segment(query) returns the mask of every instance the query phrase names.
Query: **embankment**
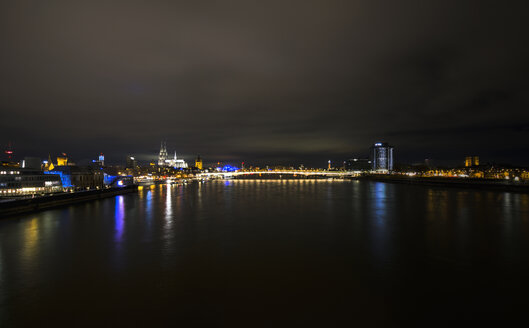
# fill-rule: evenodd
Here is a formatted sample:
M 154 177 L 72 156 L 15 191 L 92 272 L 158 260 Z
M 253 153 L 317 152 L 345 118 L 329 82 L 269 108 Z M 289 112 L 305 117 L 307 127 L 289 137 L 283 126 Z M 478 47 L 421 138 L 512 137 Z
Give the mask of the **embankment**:
M 9 200 L 0 202 L 0 218 L 4 218 L 9 216 L 48 209 L 63 206 L 100 199 L 133 192 L 137 192 L 137 186 L 126 186 L 128 187 L 113 188 L 98 190 L 82 191 L 71 193 L 64 193 L 38 197 Z

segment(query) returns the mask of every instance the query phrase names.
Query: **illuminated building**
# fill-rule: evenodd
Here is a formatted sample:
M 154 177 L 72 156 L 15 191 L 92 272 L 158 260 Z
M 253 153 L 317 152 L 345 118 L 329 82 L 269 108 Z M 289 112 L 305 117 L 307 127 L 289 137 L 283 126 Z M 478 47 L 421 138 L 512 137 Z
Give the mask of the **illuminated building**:
M 159 154 L 158 165 L 161 166 L 166 166 L 166 163 L 168 156 L 167 150 L 166 143 L 165 141 L 162 141 L 160 150 Z
M 195 161 L 195 167 L 200 170 L 204 169 L 203 168 L 203 163 L 201 157 L 200 159 L 200 155 L 198 155 Z
M 466 158 L 465 156 L 465 167 L 470 167 L 472 164 L 472 158 L 471 156 L 467 156 Z
M 100 153 L 97 160 L 92 160 L 92 166 L 98 167 L 102 168 L 104 165 L 104 160 L 105 158 L 103 153 Z
M 176 168 L 187 168 L 188 166 L 186 162 L 182 159 L 178 159 L 175 151 L 174 158 L 172 159 L 167 159 L 165 160 L 165 164 L 164 166 Z
M 9 197 L 58 192 L 62 192 L 62 184 L 59 176 L 53 176 L 45 174 L 41 170 L 19 168 L 15 169 L 0 168 L 0 197 Z
M 68 164 L 68 159 L 65 153 L 62 153 L 62 156 L 58 157 L 57 158 L 57 166 L 67 166 Z
M 43 173 L 51 175 L 59 175 L 63 186 L 64 187 L 82 189 L 92 189 L 99 188 L 103 187 L 103 173 L 100 169 L 96 169 L 87 167 L 69 166 L 60 166 L 52 168 L 54 169 Z
M 379 143 L 374 144 L 371 148 L 371 158 L 372 170 L 377 171 L 392 171 L 394 164 L 393 153 L 394 147 L 389 145 L 388 143 Z
M 168 159 L 168 155 L 167 150 L 166 143 L 164 140 L 161 144 L 161 148 L 160 150 L 158 162 L 158 166 L 164 167 L 183 168 L 187 168 L 188 166 L 186 162 L 182 159 L 178 159 L 175 152 L 174 158 L 172 159 Z
M 222 170 L 220 171 L 225 172 L 235 172 L 239 170 L 239 168 L 231 166 L 232 165 L 225 165 L 226 166 L 222 167 Z
M 479 166 L 479 156 L 466 156 L 465 159 L 465 167 L 478 166 Z
M 52 170 L 54 167 L 53 161 L 51 159 L 51 155 L 49 155 L 47 161 L 45 161 L 44 170 Z
M 328 163 L 328 170 L 331 170 L 331 160 L 329 160 Z

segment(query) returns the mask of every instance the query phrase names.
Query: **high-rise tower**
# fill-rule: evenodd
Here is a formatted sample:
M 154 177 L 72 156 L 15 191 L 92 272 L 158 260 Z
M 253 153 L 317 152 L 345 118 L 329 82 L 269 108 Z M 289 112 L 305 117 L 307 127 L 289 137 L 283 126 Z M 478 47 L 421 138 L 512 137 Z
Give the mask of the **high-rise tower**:
M 371 155 L 372 169 L 375 171 L 393 171 L 393 151 L 394 147 L 386 143 L 375 143 L 371 148 Z
M 159 155 L 158 164 L 160 166 L 165 166 L 168 155 L 165 141 L 162 141 Z

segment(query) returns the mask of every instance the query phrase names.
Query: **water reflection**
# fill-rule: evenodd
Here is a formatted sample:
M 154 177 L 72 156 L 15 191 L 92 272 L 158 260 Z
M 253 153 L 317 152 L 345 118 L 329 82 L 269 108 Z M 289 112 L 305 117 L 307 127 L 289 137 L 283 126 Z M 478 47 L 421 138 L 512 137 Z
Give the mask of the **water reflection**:
M 374 205 L 372 209 L 373 211 L 373 216 L 378 226 L 383 225 L 386 217 L 387 212 L 386 205 L 386 197 L 387 199 L 386 191 L 387 183 L 375 183 L 375 186 L 373 202 Z
M 153 193 L 150 189 L 146 192 L 145 199 L 145 212 L 146 220 L 148 224 L 149 228 L 151 226 L 152 222 L 153 212 L 152 214 L 153 208 L 153 204 L 152 206 L 153 200 L 152 201 Z
M 37 244 L 39 233 L 39 224 L 40 220 L 35 217 L 25 224 L 24 241 L 24 245 L 22 255 L 24 262 L 29 265 L 36 259 L 37 251 Z
M 171 185 L 167 185 L 166 190 L 165 209 L 165 220 L 168 226 L 172 223 L 173 215 L 172 202 L 173 204 L 172 197 L 172 191 L 173 187 Z
M 372 187 L 374 188 L 371 200 L 371 220 L 372 218 L 371 227 L 371 237 L 372 235 L 371 247 L 376 267 L 385 267 L 390 260 L 391 250 L 389 246 L 389 234 L 387 224 L 388 210 L 387 205 L 389 196 L 388 193 L 388 184 L 377 182 Z M 393 198 L 395 195 L 391 195 Z
M 124 230 L 125 207 L 124 202 L 124 196 L 118 196 L 116 197 L 115 206 L 115 211 L 114 215 L 115 229 L 114 240 L 117 242 L 121 242 Z
M 181 186 L 164 185 L 165 193 L 164 207 L 163 226 L 163 246 L 162 250 L 163 258 L 163 264 L 169 266 L 173 265 L 172 260 L 175 249 L 174 245 L 175 233 L 173 225 L 174 219 L 174 207 L 177 208 L 179 207 L 178 202 L 178 196 L 173 198 L 173 193 Z M 160 195 L 163 195 L 162 191 Z

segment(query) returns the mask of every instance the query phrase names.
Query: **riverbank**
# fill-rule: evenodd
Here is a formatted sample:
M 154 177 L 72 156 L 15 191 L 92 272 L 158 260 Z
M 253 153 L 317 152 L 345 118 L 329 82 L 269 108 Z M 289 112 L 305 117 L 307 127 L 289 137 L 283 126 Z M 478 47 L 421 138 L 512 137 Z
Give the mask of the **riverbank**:
M 113 188 L 98 190 L 81 191 L 72 193 L 64 193 L 38 197 L 11 200 L 0 202 L 0 218 L 4 218 L 8 216 L 38 211 L 89 201 L 105 198 L 128 193 L 136 192 L 139 188 L 136 186 L 127 186 L 125 187 Z
M 503 191 L 512 192 L 529 193 L 529 184 L 521 182 L 493 179 L 463 178 L 441 177 L 420 177 L 397 175 L 380 175 L 365 175 L 353 178 L 353 179 L 374 181 L 392 183 L 413 184 L 422 185 L 444 187 L 450 187 L 465 188 L 485 190 Z

